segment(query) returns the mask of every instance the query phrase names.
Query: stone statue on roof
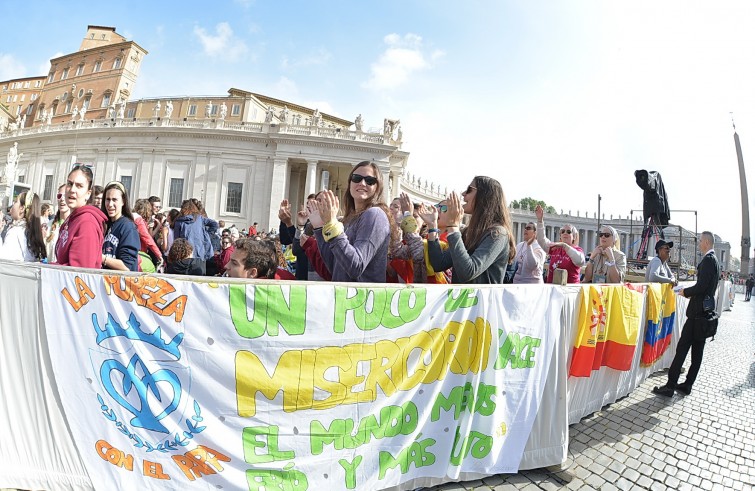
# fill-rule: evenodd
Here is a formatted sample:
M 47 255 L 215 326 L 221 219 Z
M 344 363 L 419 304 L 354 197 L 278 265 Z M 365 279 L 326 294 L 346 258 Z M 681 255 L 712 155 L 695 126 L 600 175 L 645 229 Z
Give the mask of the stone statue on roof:
M 220 108 L 220 119 L 224 121 L 227 115 L 228 108 L 224 101 L 223 103 L 222 101 Z
M 274 115 L 274 111 L 273 106 L 269 105 L 266 112 L 265 123 L 272 123 Z
M 361 113 L 356 117 L 355 122 L 355 127 L 356 131 L 360 132 L 363 131 L 363 119 Z
M 173 109 L 173 105 L 172 101 L 168 100 L 166 103 L 165 108 L 165 117 L 166 119 L 170 119 L 172 115 Z M 125 103 L 124 101 L 124 105 L 125 107 Z

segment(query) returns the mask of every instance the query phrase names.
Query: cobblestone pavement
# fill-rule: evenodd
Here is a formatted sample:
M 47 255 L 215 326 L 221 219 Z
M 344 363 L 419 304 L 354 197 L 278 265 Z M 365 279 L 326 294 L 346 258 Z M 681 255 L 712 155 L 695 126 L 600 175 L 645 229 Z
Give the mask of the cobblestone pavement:
M 426 489 L 434 491 L 459 490 L 588 490 L 642 489 L 659 490 L 755 490 L 755 301 L 743 302 L 743 295 L 737 294 L 733 309 L 723 314 L 715 340 L 707 344 L 701 369 L 691 395 L 684 397 L 678 394 L 669 399 L 651 394 L 652 386 L 666 384 L 666 371 L 656 373 L 625 398 L 585 418 L 570 428 L 569 458 L 563 471 L 553 472 L 543 469 L 493 476 L 480 480 L 445 484 Z M 689 354 L 685 366 L 689 367 Z

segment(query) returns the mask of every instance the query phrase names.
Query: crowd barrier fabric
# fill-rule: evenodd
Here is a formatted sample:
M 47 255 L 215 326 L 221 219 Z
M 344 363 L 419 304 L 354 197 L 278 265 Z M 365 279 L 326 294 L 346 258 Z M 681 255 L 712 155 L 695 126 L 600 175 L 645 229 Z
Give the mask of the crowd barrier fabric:
M 43 305 L 54 370 L 71 374 L 57 382 L 76 444 L 96 489 L 178 487 L 182 489 L 282 487 L 286 489 L 383 489 L 424 476 L 454 478 L 464 471 L 488 474 L 517 472 L 541 399 L 560 323 L 561 293 L 555 289 L 478 289 L 357 287 L 328 284 L 212 284 L 148 276 L 132 277 L 42 270 L 42 282 L 54 293 Z
M 640 364 L 646 333 L 646 292 L 619 286 L 597 288 L 622 319 L 619 346 L 619 356 L 604 348 L 601 364 L 586 377 L 567 376 L 580 335 L 581 293 L 592 287 L 517 285 L 466 288 L 440 285 L 418 287 L 286 282 L 243 283 L 236 281 L 98 272 L 0 262 L 0 388 L 4 397 L 0 409 L 0 487 L 59 490 L 118 489 L 403 489 L 563 463 L 567 458 L 568 424 L 631 391 L 651 373 L 670 364 L 680 325 L 677 314 L 668 349 L 649 367 Z M 676 312 L 683 311 L 686 300 L 676 296 Z

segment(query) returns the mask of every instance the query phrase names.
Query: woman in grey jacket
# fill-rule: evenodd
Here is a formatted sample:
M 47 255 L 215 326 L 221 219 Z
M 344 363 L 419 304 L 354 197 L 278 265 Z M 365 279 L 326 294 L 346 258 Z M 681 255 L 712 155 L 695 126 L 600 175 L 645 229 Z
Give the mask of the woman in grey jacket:
M 428 245 L 428 253 L 431 265 L 435 271 L 442 271 L 453 267 L 452 282 L 457 283 L 486 284 L 502 284 L 505 274 L 507 265 L 513 261 L 515 250 L 510 216 L 504 193 L 498 180 L 484 176 L 476 176 L 461 196 L 465 202 L 453 191 L 448 198 L 448 225 L 446 229 L 449 248 L 443 252 L 438 242 L 437 222 L 429 224 Z M 471 215 L 468 226 L 460 233 L 460 227 L 464 213 Z

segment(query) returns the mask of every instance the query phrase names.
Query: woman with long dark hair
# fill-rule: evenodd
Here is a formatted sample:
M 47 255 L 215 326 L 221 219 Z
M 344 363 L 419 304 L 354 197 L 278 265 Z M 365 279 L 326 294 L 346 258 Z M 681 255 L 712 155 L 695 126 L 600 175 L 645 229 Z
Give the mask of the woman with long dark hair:
M 66 203 L 71 212 L 68 218 L 61 227 L 56 246 L 56 264 L 96 269 L 100 268 L 102 261 L 102 248 L 104 240 L 104 225 L 107 221 L 107 217 L 102 211 L 91 204 L 94 198 L 93 193 L 93 172 L 88 166 L 81 164 L 76 164 L 68 175 L 65 190 Z
M 127 271 L 138 271 L 138 254 L 140 246 L 139 236 L 130 207 L 127 191 L 122 183 L 115 181 L 106 185 L 103 192 L 102 209 L 108 216 L 108 223 L 102 251 L 102 265 L 104 269 Z
M 41 209 L 39 197 L 30 190 L 19 195 L 14 202 L 10 210 L 10 214 L 12 221 L 7 230 L 4 239 L 0 245 L 0 259 L 6 259 L 19 261 L 32 262 L 42 261 L 47 256 L 40 218 Z
M 476 176 L 461 196 L 463 203 L 458 194 L 452 191 L 447 200 L 448 225 L 446 229 L 449 247 L 444 252 L 438 242 L 438 231 L 433 231 L 428 236 L 428 254 L 432 268 L 437 272 L 453 267 L 452 282 L 457 283 L 486 284 L 502 284 L 505 276 L 507 265 L 513 261 L 515 252 L 511 221 L 503 189 L 497 180 L 484 176 Z M 459 231 L 464 213 L 470 215 L 469 225 L 463 230 Z M 430 223 L 429 230 L 437 229 L 437 223 Z
M 367 160 L 356 165 L 349 174 L 349 187 L 344 197 L 344 215 L 343 222 L 338 221 L 339 198 L 330 190 L 323 191 L 316 202 L 309 201 L 310 220 L 315 228 L 315 235 L 322 258 L 332 276 L 332 281 L 357 282 L 385 282 L 389 243 L 398 237 L 398 229 L 394 222 L 389 219 L 389 209 L 383 201 L 383 185 L 382 176 L 377 165 Z
M 58 188 L 57 196 L 57 202 L 58 208 L 51 222 L 49 230 L 45 240 L 46 243 L 47 257 L 49 263 L 54 263 L 56 260 L 55 250 L 61 227 L 70 215 L 71 211 L 66 203 L 65 190 L 65 183 Z

